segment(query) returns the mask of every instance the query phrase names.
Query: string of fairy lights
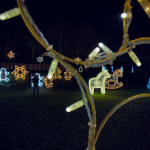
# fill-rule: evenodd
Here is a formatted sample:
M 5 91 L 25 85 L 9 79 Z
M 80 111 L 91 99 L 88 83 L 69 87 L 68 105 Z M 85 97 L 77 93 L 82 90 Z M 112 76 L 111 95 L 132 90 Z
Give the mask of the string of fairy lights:
M 131 0 L 126 0 L 125 3 L 123 13 L 121 16 L 123 19 L 123 41 L 121 46 L 117 52 L 115 54 L 112 50 L 102 43 L 99 43 L 98 47 L 95 48 L 88 56 L 84 61 L 82 60 L 78 61 L 74 59 L 67 57 L 62 54 L 61 54 L 54 50 L 52 45 L 50 45 L 42 33 L 34 22 L 28 11 L 28 10 L 24 2 L 24 0 L 17 0 L 17 2 L 18 8 L 15 8 L 0 14 L 0 19 L 3 20 L 9 19 L 13 17 L 17 16 L 21 14 L 22 17 L 24 22 L 31 33 L 38 42 L 45 48 L 47 52 L 42 55 L 41 56 L 41 57 L 48 56 L 52 59 L 53 59 L 47 75 L 48 79 L 52 79 L 53 75 L 54 74 L 58 64 L 59 63 L 71 72 L 71 76 L 74 76 L 79 86 L 82 96 L 82 100 L 79 101 L 73 104 L 65 109 L 69 112 L 75 110 L 80 107 L 85 106 L 88 115 L 89 121 L 88 126 L 89 124 L 89 133 L 87 150 L 95 150 L 95 146 L 100 133 L 105 124 L 110 117 L 121 107 L 127 103 L 133 100 L 144 97 L 150 97 L 150 93 L 140 94 L 136 95 L 125 100 L 120 103 L 113 108 L 111 110 L 102 121 L 98 127 L 97 128 L 96 117 L 96 110 L 94 100 L 90 92 L 88 85 L 79 73 L 74 67 L 70 65 L 70 63 L 77 64 L 87 68 L 91 67 L 95 68 L 96 67 L 100 67 L 105 66 L 109 64 L 112 65 L 116 58 L 123 54 L 128 53 L 129 56 L 137 66 L 141 66 L 141 62 L 140 61 L 136 55 L 133 50 L 137 45 L 144 44 L 150 44 L 150 37 L 146 37 L 138 38 L 133 40 L 129 40 L 129 36 L 128 32 L 132 19 L 132 11 Z M 150 19 L 150 2 L 147 0 L 137 0 L 145 12 L 148 16 Z M 89 104 L 90 102 L 90 106 L 89 108 Z

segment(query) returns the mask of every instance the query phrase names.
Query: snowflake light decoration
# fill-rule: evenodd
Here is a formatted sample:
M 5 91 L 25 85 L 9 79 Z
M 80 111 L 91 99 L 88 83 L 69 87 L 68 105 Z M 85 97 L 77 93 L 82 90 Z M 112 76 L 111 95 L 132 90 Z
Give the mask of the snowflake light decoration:
M 37 62 L 41 63 L 42 61 L 43 63 L 43 57 L 38 57 L 37 60 Z
M 8 70 L 7 72 L 5 68 L 1 68 L 0 71 L 0 81 L 4 81 L 8 82 L 9 80 L 10 79 L 6 77 L 8 74 L 9 76 L 9 74 Z
M 10 51 L 7 56 L 9 57 L 9 59 L 15 58 L 14 57 L 15 53 L 14 53 L 11 51 Z
M 26 74 L 30 72 L 28 70 L 27 72 L 24 65 L 21 67 L 17 67 L 19 66 L 15 65 L 15 70 L 12 72 L 11 73 L 15 75 L 16 80 L 20 78 L 23 79 L 25 79 Z

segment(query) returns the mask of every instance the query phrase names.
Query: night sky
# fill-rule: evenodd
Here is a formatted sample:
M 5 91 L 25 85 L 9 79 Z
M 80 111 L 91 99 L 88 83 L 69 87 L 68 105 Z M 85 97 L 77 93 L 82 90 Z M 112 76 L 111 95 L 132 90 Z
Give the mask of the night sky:
M 64 20 L 61 22 L 69 29 L 73 29 L 68 34 L 74 35 L 75 33 L 74 28 L 86 27 L 91 28 L 93 32 L 91 36 L 92 36 L 93 40 L 90 40 L 86 50 L 82 50 L 87 52 L 86 56 L 96 47 L 97 47 L 99 42 L 102 42 L 115 52 L 118 50 L 122 43 L 123 35 L 122 19 L 121 19 L 120 15 L 123 11 L 125 0 L 120 0 L 116 2 L 110 0 L 106 1 L 77 1 L 79 0 L 73 1 L 47 1 L 49 0 L 38 1 L 34 0 L 30 1 L 26 0 L 25 3 L 28 9 L 30 14 L 37 25 L 49 42 L 50 44 L 54 45 L 54 49 L 59 51 L 57 44 L 53 43 L 53 38 L 46 30 L 48 26 L 54 26 L 60 23 L 60 20 Z M 29 34 L 29 32 L 20 16 L 8 20 L 4 21 L 0 21 L 1 33 L 0 32 L 1 39 L 1 43 L 0 47 L 1 49 L 1 53 L 4 54 L 4 45 L 6 45 L 5 41 L 7 40 L 8 45 L 11 45 L 11 42 L 16 41 L 19 43 L 26 45 L 26 44 L 19 41 L 21 38 L 23 42 L 27 41 L 25 34 Z M 132 6 L 133 18 L 129 30 L 129 36 L 131 40 L 141 37 L 149 37 L 150 33 L 149 28 L 149 19 L 138 2 L 135 0 L 131 2 Z M 18 6 L 17 5 L 17 2 L 14 0 L 3 1 L 0 7 L 0 13 Z M 144 56 L 143 52 L 149 52 L 148 50 L 149 46 L 140 46 L 135 49 L 137 54 Z M 24 50 L 20 50 L 18 47 L 12 46 L 14 50 L 20 58 L 15 61 L 21 61 L 23 56 Z M 73 43 L 76 43 L 77 38 L 69 40 Z M 68 47 L 69 51 L 73 51 L 79 53 L 75 50 L 73 50 Z M 75 57 L 78 55 L 82 57 L 82 54 L 77 54 Z M 5 59 L 1 58 L 1 59 L 2 62 Z M 43 53 L 45 51 L 43 48 Z

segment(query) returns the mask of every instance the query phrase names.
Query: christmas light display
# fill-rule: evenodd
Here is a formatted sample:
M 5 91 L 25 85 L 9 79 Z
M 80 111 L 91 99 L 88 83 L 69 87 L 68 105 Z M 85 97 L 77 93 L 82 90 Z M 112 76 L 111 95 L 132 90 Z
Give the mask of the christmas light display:
M 105 88 L 108 89 L 115 89 L 119 88 L 123 86 L 123 83 L 122 82 L 118 82 L 118 78 L 123 76 L 123 71 L 120 69 L 116 69 L 118 70 L 115 70 L 113 74 L 110 74 L 110 78 L 108 78 L 106 79 L 106 83 Z
M 78 68 L 79 72 L 83 72 L 83 67 L 81 66 Z
M 52 80 L 53 82 L 53 78 L 49 79 L 47 75 L 44 80 L 44 84 L 46 87 L 47 88 L 51 88 L 53 85 Z
M 1 68 L 0 71 L 0 81 L 4 81 L 8 82 L 9 80 L 9 78 L 7 78 L 7 74 L 8 76 L 9 74 L 8 70 L 7 72 L 5 68 Z
M 134 73 L 134 69 L 132 65 L 132 73 Z
M 116 58 L 124 54 L 128 53 L 130 57 L 137 66 L 141 66 L 141 63 L 138 58 L 133 51 L 137 45 L 144 44 L 150 44 L 150 37 L 145 37 L 134 39 L 131 42 L 129 38 L 128 32 L 132 19 L 132 13 L 131 8 L 132 10 L 131 1 L 133 0 L 125 0 L 124 8 L 122 16 L 123 20 L 123 39 L 122 44 L 117 52 L 113 53 L 113 51 L 107 47 L 107 46 L 102 43 L 99 43 L 99 47 L 104 51 L 102 52 L 101 52 L 97 50 L 91 55 L 83 61 L 78 61 L 71 58 L 65 56 L 54 50 L 52 45 L 49 44 L 49 43 L 32 19 L 24 2 L 24 0 L 17 0 L 18 8 L 13 10 L 8 11 L 2 14 L 0 14 L 0 19 L 3 20 L 19 15 L 21 11 L 21 14 L 22 18 L 30 32 L 41 45 L 46 49 L 47 53 L 44 53 L 41 57 L 46 56 L 51 53 L 53 55 L 48 57 L 53 58 L 48 75 L 51 79 L 53 75 L 57 66 L 58 62 L 67 69 L 68 69 L 72 76 L 74 76 L 78 84 L 82 94 L 82 100 L 78 102 L 80 103 L 74 105 L 67 109 L 69 111 L 74 110 L 84 105 L 85 105 L 89 120 L 89 131 L 88 146 L 86 150 L 96 150 L 95 146 L 98 138 L 101 132 L 101 131 L 108 120 L 119 108 L 131 101 L 144 97 L 150 97 L 150 94 L 148 93 L 141 94 L 130 97 L 127 99 L 123 101 L 110 110 L 110 111 L 106 116 L 101 122 L 99 126 L 97 128 L 96 120 L 97 122 L 96 113 L 96 109 L 93 97 L 92 96 L 88 87 L 88 85 L 82 77 L 78 72 L 70 63 L 77 64 L 82 66 L 86 66 L 88 68 L 93 67 L 91 68 L 96 68 L 108 65 L 108 64 L 112 65 Z M 148 0 L 138 0 L 139 3 L 142 7 L 148 16 L 149 17 L 150 17 L 149 8 L 150 4 Z M 87 101 L 84 100 L 87 99 L 90 103 L 90 108 L 88 105 Z M 105 71 L 107 70 L 103 71 L 101 72 L 107 72 Z
M 15 58 L 14 57 L 15 53 L 14 53 L 11 51 L 10 51 L 7 56 L 9 57 L 9 59 Z
M 65 78 L 64 76 L 65 80 L 71 80 L 72 76 L 71 77 L 71 73 L 68 69 L 64 72 Z
M 147 88 L 150 89 L 150 77 L 147 85 Z
M 56 78 L 60 79 L 63 77 L 60 75 L 62 72 L 57 66 L 54 74 L 53 77 L 53 79 L 58 79 Z
M 41 63 L 42 61 L 43 63 L 43 57 L 38 57 L 37 60 L 37 62 Z
M 96 88 L 100 88 L 101 89 L 101 93 L 104 94 L 105 94 L 105 80 L 108 78 L 110 78 L 110 74 L 109 74 L 107 69 L 103 70 L 105 69 L 102 69 L 102 73 L 101 71 L 97 76 L 90 79 L 89 82 L 89 88 L 92 95 L 94 94 L 94 89 Z
M 30 72 L 28 70 L 27 72 L 24 65 L 21 67 L 17 67 L 19 66 L 15 65 L 15 70 L 12 72 L 11 73 L 15 75 L 16 80 L 19 79 L 25 79 L 26 74 Z
M 41 87 L 43 86 L 43 76 L 42 76 L 38 73 L 37 73 L 34 75 L 38 77 L 39 81 L 38 82 L 38 86 Z M 34 83 L 32 83 L 31 85 L 33 88 L 34 84 Z M 35 76 L 32 77 L 31 78 L 31 79 L 35 78 L 33 77 Z
M 79 61 L 83 60 L 78 57 L 76 58 L 73 58 L 77 61 L 76 65 L 77 63 L 77 66 Z

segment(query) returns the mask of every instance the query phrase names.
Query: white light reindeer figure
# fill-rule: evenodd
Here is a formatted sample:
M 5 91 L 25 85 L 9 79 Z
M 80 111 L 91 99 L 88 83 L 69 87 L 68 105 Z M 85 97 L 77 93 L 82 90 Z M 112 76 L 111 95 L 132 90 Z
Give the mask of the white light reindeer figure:
M 109 74 L 107 69 L 104 70 L 104 67 L 102 67 L 102 72 L 100 72 L 97 76 L 90 79 L 89 82 L 89 88 L 92 95 L 94 94 L 94 89 L 96 88 L 100 88 L 101 89 L 101 93 L 104 94 L 105 94 L 105 82 L 107 78 L 110 78 L 110 74 Z

